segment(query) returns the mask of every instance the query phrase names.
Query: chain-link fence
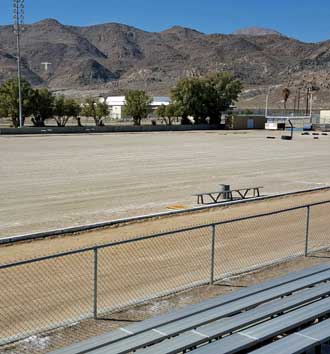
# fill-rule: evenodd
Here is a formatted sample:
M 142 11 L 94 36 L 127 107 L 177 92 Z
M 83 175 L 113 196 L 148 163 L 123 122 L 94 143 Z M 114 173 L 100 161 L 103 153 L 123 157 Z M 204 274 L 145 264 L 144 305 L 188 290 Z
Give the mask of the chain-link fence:
M 0 346 L 41 332 L 74 323 L 87 318 L 102 318 L 106 314 L 162 296 L 167 295 L 202 284 L 212 283 L 230 276 L 253 270 L 312 252 L 330 247 L 330 201 L 263 214 L 172 231 L 118 242 L 106 245 L 0 266 L 0 339 Z

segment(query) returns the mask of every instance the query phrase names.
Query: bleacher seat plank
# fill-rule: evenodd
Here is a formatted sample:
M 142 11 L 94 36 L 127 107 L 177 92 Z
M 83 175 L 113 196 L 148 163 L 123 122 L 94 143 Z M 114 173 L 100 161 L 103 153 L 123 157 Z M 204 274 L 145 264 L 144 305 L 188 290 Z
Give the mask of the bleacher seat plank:
M 288 336 L 264 347 L 260 349 L 251 352 L 251 354 L 299 354 L 313 348 L 318 345 L 324 344 L 326 342 L 330 341 L 330 320 L 325 320 L 318 324 L 312 326 L 306 329 Z

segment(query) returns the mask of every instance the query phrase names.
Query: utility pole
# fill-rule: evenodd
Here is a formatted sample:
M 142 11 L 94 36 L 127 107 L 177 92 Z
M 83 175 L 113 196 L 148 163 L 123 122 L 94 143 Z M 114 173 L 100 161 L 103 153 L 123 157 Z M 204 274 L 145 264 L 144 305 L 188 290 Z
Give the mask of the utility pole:
M 298 96 L 297 101 L 298 101 L 297 106 L 298 116 L 300 112 L 300 108 L 301 94 L 301 88 L 298 88 Z
M 47 74 L 48 72 L 49 66 L 53 64 L 49 62 L 42 62 L 41 65 L 44 66 L 44 69 Z
M 268 92 L 266 96 L 266 102 L 265 111 L 265 115 L 266 119 L 268 116 L 269 102 L 270 92 L 271 94 L 271 89 L 269 86 L 268 91 Z
M 307 116 L 309 114 L 310 106 L 310 98 L 311 90 L 308 86 L 306 94 L 306 111 L 305 115 Z
M 313 90 L 311 90 L 310 95 L 310 124 L 314 123 L 313 122 Z
M 13 13 L 14 27 L 14 31 L 16 35 L 17 45 L 17 70 L 18 82 L 19 104 L 19 127 L 22 128 L 24 124 L 23 119 L 22 93 L 21 80 L 21 48 L 20 43 L 21 37 L 21 33 L 24 29 L 24 0 L 13 0 Z

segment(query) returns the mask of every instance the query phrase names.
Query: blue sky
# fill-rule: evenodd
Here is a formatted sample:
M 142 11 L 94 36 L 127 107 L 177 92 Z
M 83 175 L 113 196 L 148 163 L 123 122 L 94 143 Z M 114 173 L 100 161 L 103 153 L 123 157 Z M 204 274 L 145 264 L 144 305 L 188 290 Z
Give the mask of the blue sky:
M 30 23 L 45 18 L 55 18 L 65 24 L 86 25 L 109 22 L 116 22 L 128 24 L 149 31 L 160 31 L 175 25 L 179 25 L 196 29 L 206 33 L 230 33 L 239 28 L 250 26 L 259 26 L 273 28 L 287 35 L 308 42 L 325 40 L 330 39 L 330 0 L 202 0 L 74 0 L 25 0 L 26 6 L 26 22 Z M 11 23 L 12 0 L 0 0 L 0 24 L 7 24 Z

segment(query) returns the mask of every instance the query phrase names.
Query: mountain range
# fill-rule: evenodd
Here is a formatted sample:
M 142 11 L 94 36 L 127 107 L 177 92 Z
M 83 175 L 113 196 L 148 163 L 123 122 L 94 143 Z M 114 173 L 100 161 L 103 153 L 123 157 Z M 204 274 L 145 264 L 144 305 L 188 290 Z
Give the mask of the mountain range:
M 280 104 L 280 92 L 283 87 L 290 87 L 293 91 L 299 88 L 305 89 L 309 84 L 321 89 L 316 96 L 320 105 L 326 104 L 327 96 L 330 91 L 330 41 L 315 43 L 305 43 L 283 35 L 276 31 L 254 27 L 237 31 L 232 34 L 205 34 L 192 29 L 176 26 L 161 32 L 147 32 L 127 25 L 112 23 L 82 27 L 64 25 L 53 19 L 48 19 L 26 26 L 22 36 L 22 52 L 23 76 L 35 86 L 46 86 L 53 90 L 77 96 L 88 93 L 103 94 L 119 94 L 128 89 L 141 88 L 156 95 L 166 95 L 179 78 L 196 76 L 217 71 L 231 71 L 244 82 L 245 90 L 241 100 L 247 106 L 257 106 L 270 87 L 274 93 L 274 102 Z M 16 42 L 12 26 L 0 26 L 0 83 L 16 74 Z M 50 63 L 47 71 L 45 63 Z

